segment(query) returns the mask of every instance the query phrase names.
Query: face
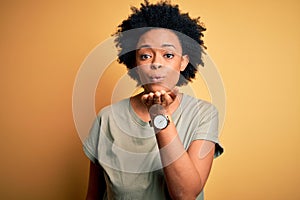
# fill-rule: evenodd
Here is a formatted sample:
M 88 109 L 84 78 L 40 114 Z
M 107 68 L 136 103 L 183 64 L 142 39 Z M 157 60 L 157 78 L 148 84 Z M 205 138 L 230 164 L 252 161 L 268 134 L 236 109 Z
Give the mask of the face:
M 146 92 L 154 92 L 162 90 L 169 91 L 173 89 L 176 85 L 179 79 L 180 75 L 180 71 L 183 71 L 189 63 L 188 56 L 186 55 L 182 56 L 182 48 L 179 40 L 175 33 L 168 29 L 156 28 L 158 29 L 153 29 L 143 34 L 140 38 L 137 44 L 136 56 L 137 72 L 139 76 L 141 82 Z

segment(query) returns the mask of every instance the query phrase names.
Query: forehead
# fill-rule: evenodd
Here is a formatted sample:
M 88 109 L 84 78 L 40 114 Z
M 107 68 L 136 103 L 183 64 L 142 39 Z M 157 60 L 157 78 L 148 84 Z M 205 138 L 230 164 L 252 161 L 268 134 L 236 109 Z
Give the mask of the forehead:
M 157 28 L 148 31 L 142 35 L 141 36 L 138 41 L 137 45 L 137 49 L 138 48 L 142 46 L 148 46 L 151 48 L 161 48 L 170 45 L 175 47 L 175 49 L 181 52 L 182 50 L 181 44 L 177 36 L 173 31 L 166 29 L 161 28 Z

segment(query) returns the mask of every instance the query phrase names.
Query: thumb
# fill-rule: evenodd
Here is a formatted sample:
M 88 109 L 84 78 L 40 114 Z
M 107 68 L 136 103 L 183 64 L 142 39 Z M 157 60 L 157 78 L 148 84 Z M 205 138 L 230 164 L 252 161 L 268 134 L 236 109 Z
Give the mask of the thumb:
M 175 99 L 179 92 L 179 88 L 178 87 L 174 87 L 168 94 L 170 95 L 172 99 Z

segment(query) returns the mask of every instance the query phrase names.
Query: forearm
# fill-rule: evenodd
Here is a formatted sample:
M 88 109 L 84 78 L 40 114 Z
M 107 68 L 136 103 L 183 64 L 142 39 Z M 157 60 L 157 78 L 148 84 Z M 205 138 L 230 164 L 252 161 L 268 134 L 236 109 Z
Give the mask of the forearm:
M 191 159 L 189 155 L 184 148 L 183 145 L 178 136 L 178 134 L 174 124 L 170 123 L 166 129 L 160 131 L 156 135 L 158 146 L 160 150 L 161 160 L 164 167 L 163 169 L 164 171 L 165 177 L 170 194 L 173 199 L 195 199 L 202 189 L 202 185 L 200 175 Z
M 179 138 L 177 130 L 171 118 L 172 114 L 178 107 L 181 99 L 175 90 L 172 92 L 167 93 L 164 91 L 146 94 L 142 95 L 142 102 L 147 106 L 156 136 L 157 142 L 160 152 L 165 178 L 168 188 L 170 194 L 173 199 L 195 199 L 203 188 L 208 176 L 213 157 L 213 151 L 204 159 L 200 159 L 199 155 L 202 145 L 202 141 L 193 141 L 189 146 L 187 152 L 184 148 L 182 143 Z M 170 121 L 169 125 L 165 120 Z
M 105 192 L 106 186 L 106 185 L 102 169 L 102 167 L 98 164 L 90 162 L 90 170 L 89 179 L 88 190 L 86 196 L 86 200 L 89 200 L 102 199 Z

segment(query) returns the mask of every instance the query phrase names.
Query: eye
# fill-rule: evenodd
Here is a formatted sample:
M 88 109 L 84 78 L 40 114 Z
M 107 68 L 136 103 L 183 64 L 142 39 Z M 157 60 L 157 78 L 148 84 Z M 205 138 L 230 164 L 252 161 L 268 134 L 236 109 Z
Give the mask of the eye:
M 142 54 L 139 56 L 141 60 L 146 60 L 152 57 L 150 56 L 152 55 L 146 54 Z
M 169 59 L 172 59 L 174 56 L 175 55 L 171 53 L 167 53 L 163 56 Z

